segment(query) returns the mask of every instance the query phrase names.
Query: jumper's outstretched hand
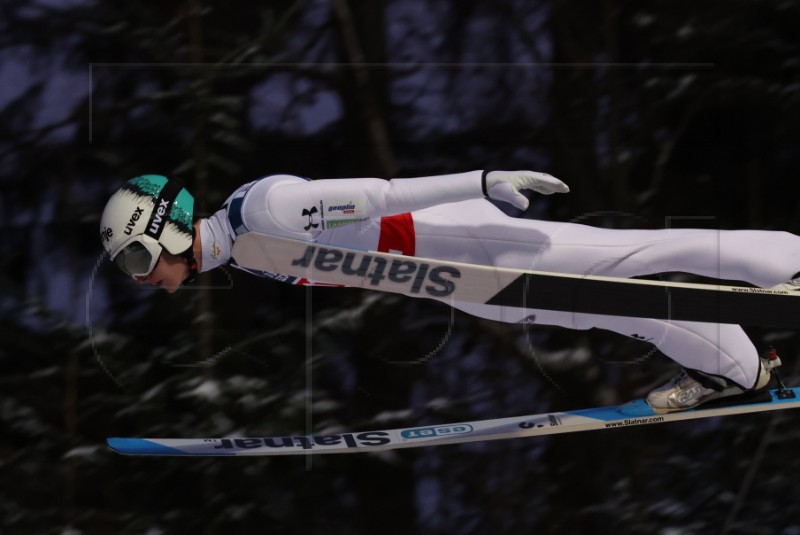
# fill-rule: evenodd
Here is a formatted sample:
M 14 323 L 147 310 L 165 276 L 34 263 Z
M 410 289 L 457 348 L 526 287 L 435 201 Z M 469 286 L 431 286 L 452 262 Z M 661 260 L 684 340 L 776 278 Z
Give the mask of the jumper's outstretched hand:
M 541 194 L 548 195 L 555 193 L 569 193 L 569 187 L 563 182 L 548 174 L 530 171 L 492 171 L 484 174 L 484 190 L 489 198 L 506 202 L 522 210 L 528 209 L 529 200 L 522 194 L 520 190 L 529 189 Z

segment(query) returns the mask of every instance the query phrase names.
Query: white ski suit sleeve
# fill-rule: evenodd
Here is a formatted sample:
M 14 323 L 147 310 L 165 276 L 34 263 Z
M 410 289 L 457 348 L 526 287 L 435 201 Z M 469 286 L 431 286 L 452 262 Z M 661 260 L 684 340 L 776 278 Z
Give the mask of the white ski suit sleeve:
M 287 181 L 273 185 L 266 193 L 266 203 L 264 207 L 273 223 L 285 231 L 293 233 L 308 233 L 309 211 L 315 216 L 310 220 L 329 224 L 333 221 L 348 221 L 387 216 L 418 210 L 432 206 L 482 197 L 482 179 L 480 170 L 466 173 L 430 177 L 383 180 L 374 178 L 332 179 L 309 181 Z M 244 212 L 249 220 L 258 219 L 263 222 L 262 214 L 257 214 L 248 209 Z M 258 191 L 253 191 L 248 197 L 259 196 Z M 262 189 L 259 182 L 253 190 Z
M 486 197 L 511 203 L 522 209 L 527 208 L 527 199 L 519 192 L 529 189 L 545 194 L 570 191 L 566 184 L 548 174 L 529 171 L 473 171 L 464 173 L 415 178 L 392 179 L 388 181 L 372 178 L 318 180 L 305 182 L 288 180 L 269 183 L 269 178 L 258 182 L 248 198 L 261 196 L 256 190 L 266 190 L 266 209 L 270 219 L 284 231 L 293 232 L 308 232 L 309 216 L 318 216 L 323 229 L 331 222 L 351 221 L 411 212 L 439 205 Z
M 428 177 L 385 180 L 375 178 L 323 179 L 311 181 L 293 175 L 272 175 L 242 186 L 228 198 L 223 209 L 201 222 L 200 230 L 203 251 L 202 270 L 206 271 L 222 265 L 228 261 L 235 236 L 244 232 L 253 231 L 278 235 L 303 240 L 316 241 L 323 233 L 350 223 L 410 212 L 432 206 L 483 197 L 483 175 L 482 170 L 464 173 Z

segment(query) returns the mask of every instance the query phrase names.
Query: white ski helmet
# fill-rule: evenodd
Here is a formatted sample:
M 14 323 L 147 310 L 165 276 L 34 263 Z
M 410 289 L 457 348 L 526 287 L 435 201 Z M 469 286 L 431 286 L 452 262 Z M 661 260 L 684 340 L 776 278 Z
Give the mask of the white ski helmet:
M 100 233 L 103 246 L 110 257 L 123 271 L 132 276 L 146 276 L 154 269 L 163 248 L 170 253 L 184 256 L 192 262 L 193 224 L 193 196 L 185 189 L 180 181 L 157 175 L 143 175 L 130 180 L 110 198 L 101 216 Z

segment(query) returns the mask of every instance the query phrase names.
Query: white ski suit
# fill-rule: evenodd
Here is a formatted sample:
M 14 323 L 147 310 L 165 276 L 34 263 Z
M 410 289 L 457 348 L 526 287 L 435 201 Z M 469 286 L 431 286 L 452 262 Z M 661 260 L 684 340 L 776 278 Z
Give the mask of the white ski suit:
M 764 288 L 785 282 L 800 270 L 800 237 L 788 233 L 768 231 L 728 231 L 695 229 L 617 230 L 580 225 L 509 217 L 483 197 L 480 170 L 461 174 L 390 180 L 365 178 L 310 181 L 291 175 L 268 176 L 238 188 L 219 212 L 201 221 L 199 237 L 202 244 L 201 270 L 206 271 L 229 262 L 233 241 L 244 232 L 255 231 L 319 243 L 453 261 L 522 269 L 619 277 L 641 276 L 669 272 L 683 272 L 729 280 L 741 280 Z M 759 367 L 758 352 L 741 327 L 734 325 L 662 320 L 515 308 L 442 300 L 474 316 L 512 323 L 532 322 L 575 329 L 601 328 L 653 343 L 662 352 L 685 367 L 728 378 L 746 389 L 754 386 Z

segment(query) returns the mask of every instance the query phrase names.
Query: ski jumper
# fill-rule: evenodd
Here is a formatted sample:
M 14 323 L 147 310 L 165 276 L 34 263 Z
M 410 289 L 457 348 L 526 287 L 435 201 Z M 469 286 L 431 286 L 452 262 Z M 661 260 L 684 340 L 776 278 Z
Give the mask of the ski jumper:
M 240 187 L 216 214 L 200 222 L 203 272 L 229 262 L 233 241 L 242 233 L 253 231 L 324 244 L 508 268 L 629 278 L 668 272 L 682 272 L 728 280 L 740 280 L 765 288 L 788 281 L 800 268 L 800 237 L 788 233 L 768 231 L 730 231 L 691 229 L 629 230 L 604 229 L 573 223 L 550 222 L 509 217 L 483 197 L 480 171 L 459 174 L 391 180 L 365 178 L 310 181 L 290 175 L 269 176 Z M 532 323 L 584 330 L 598 327 L 651 343 L 683 367 L 725 377 L 746 389 L 754 386 L 760 365 L 758 351 L 740 326 L 577 313 L 465 303 L 443 298 L 443 302 L 475 316 L 510 323 Z M 279 280 L 302 274 L 268 274 Z

